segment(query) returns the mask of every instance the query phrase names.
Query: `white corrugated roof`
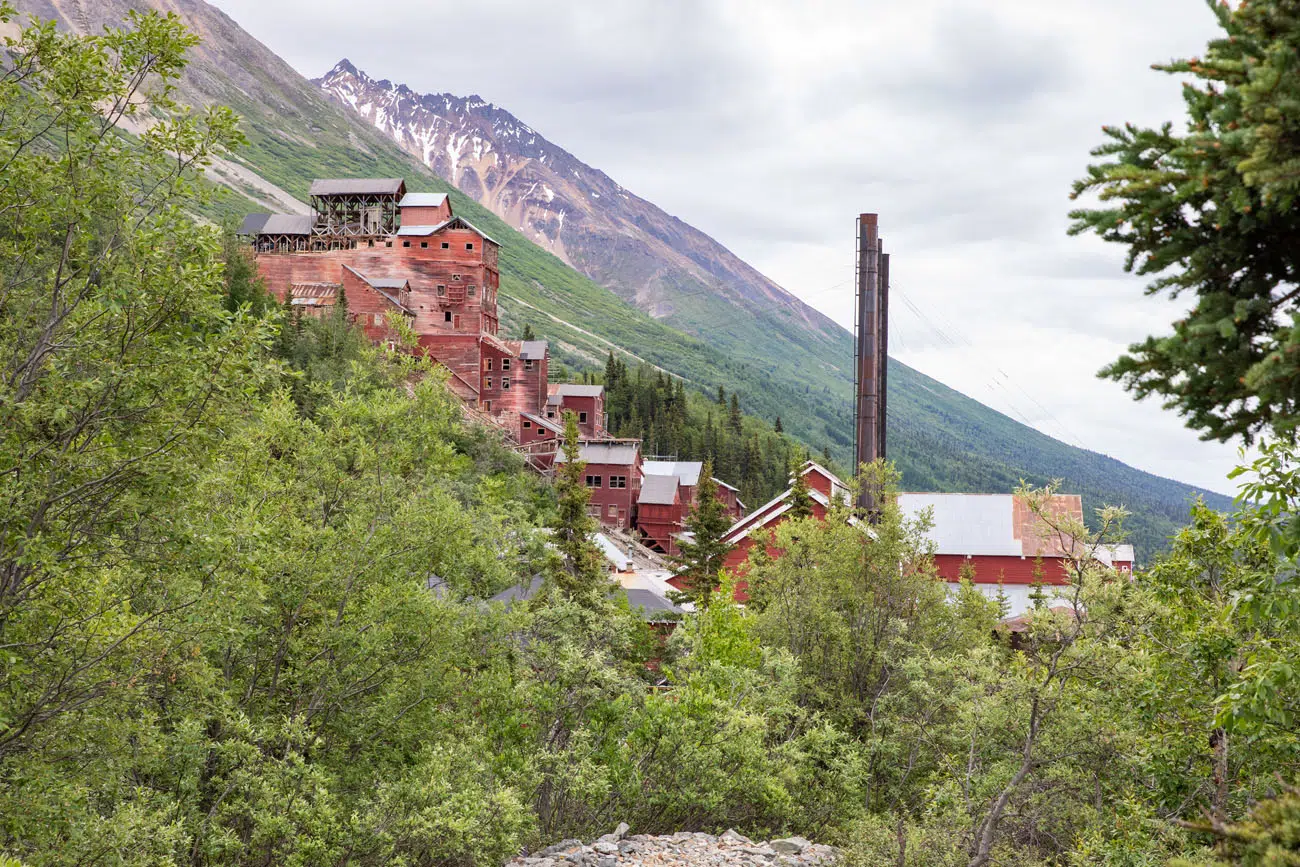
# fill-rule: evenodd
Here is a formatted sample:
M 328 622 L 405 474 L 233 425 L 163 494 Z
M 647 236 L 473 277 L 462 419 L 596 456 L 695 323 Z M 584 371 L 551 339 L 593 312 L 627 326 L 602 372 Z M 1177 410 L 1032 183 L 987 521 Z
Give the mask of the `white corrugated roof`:
M 565 397 L 598 397 L 602 395 L 604 391 L 604 385 L 593 385 L 570 383 L 560 383 L 556 389 L 555 393 Z
M 899 504 L 905 515 L 915 518 L 926 508 L 932 509 L 933 525 L 926 535 L 936 544 L 936 553 L 943 554 L 1002 556 L 1023 556 L 1022 541 L 1015 538 L 1014 521 L 1014 497 L 1010 495 L 923 493 L 900 493 Z
M 631 465 L 635 463 L 638 455 L 639 445 L 634 443 L 602 443 L 589 442 L 580 444 L 580 460 L 588 464 Z M 556 458 L 556 463 L 562 463 L 566 460 L 562 451 Z
M 447 193 L 408 193 L 399 201 L 399 207 L 439 207 L 446 202 L 447 197 Z
M 431 226 L 425 225 L 412 225 L 408 226 L 404 225 L 400 227 L 397 232 L 397 236 L 428 236 L 433 234 L 446 225 L 448 221 L 440 224 Z
M 595 542 L 606 558 L 614 567 L 619 572 L 629 571 L 633 565 L 633 561 L 622 551 L 604 533 L 596 533 L 593 538 Z
M 702 462 L 664 461 L 646 461 L 642 464 L 644 475 L 670 476 L 674 475 L 678 477 L 682 485 L 689 486 L 697 486 L 702 468 Z

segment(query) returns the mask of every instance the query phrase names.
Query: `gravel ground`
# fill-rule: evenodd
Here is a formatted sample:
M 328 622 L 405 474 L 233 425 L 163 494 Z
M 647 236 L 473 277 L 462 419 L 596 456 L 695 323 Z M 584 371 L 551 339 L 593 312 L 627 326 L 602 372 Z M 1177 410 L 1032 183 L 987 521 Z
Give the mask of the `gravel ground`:
M 713 865 L 717 867 L 814 867 L 833 864 L 838 858 L 838 851 L 830 846 L 814 844 L 800 837 L 755 842 L 731 830 L 719 836 L 700 833 L 681 832 L 666 836 L 629 835 L 627 825 L 621 824 L 617 830 L 587 845 L 578 840 L 566 840 L 531 855 L 518 857 L 509 862 L 510 867 L 664 867 L 668 865 Z

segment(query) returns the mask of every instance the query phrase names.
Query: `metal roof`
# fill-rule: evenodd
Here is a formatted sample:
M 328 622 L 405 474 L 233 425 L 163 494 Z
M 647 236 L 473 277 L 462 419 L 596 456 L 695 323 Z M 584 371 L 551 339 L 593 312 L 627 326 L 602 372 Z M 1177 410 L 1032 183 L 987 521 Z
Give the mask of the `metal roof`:
M 581 443 L 580 448 L 580 461 L 591 464 L 630 465 L 635 464 L 640 445 L 632 443 Z M 556 463 L 562 463 L 566 460 L 562 451 L 556 457 Z
M 290 298 L 335 298 L 341 284 L 326 282 L 304 282 L 290 284 Z
M 522 418 L 529 420 L 539 426 L 558 434 L 563 434 L 564 430 L 563 426 L 557 423 L 553 420 L 544 418 L 535 414 L 527 412 L 520 412 Z
M 488 601 L 500 602 L 504 603 L 508 609 L 513 602 L 532 599 L 540 590 L 544 583 L 544 576 L 539 573 L 532 576 L 527 585 L 520 584 L 509 588 L 491 597 Z
M 252 213 L 245 216 L 236 234 L 245 235 L 252 235 L 259 234 L 262 228 L 271 215 L 268 213 Z
M 446 225 L 451 221 L 446 221 L 436 225 L 404 225 L 400 227 L 397 232 L 397 236 L 418 236 L 425 237 L 433 234 Z
M 645 475 L 677 476 L 683 485 L 690 486 L 697 486 L 703 466 L 702 462 L 664 461 L 646 461 L 642 464 Z
M 538 360 L 547 357 L 548 345 L 547 341 L 537 340 L 530 341 L 522 341 L 519 356 L 524 359 Z
M 598 397 L 603 395 L 604 389 L 604 385 L 591 385 L 567 383 L 561 383 L 555 389 L 554 393 L 564 397 Z
M 351 179 L 314 179 L 309 190 L 309 195 L 314 196 L 345 195 L 394 195 L 404 192 L 405 186 L 402 178 L 355 178 Z
M 260 214 L 248 214 L 237 233 L 245 235 L 310 235 L 314 224 L 313 216 L 307 215 Z
M 627 554 L 619 549 L 611 539 L 601 532 L 594 535 L 593 540 L 600 549 L 605 557 L 617 571 L 627 571 L 632 568 L 633 562 Z
M 653 590 L 641 588 L 624 589 L 631 609 L 640 611 L 643 619 L 652 622 L 660 619 L 669 614 L 678 615 L 684 613 L 684 609 L 676 605 L 662 595 Z
M 399 207 L 439 207 L 445 203 L 447 199 L 447 193 L 408 193 L 399 201 Z
M 1013 519 L 1015 498 L 1011 495 L 924 493 L 900 493 L 898 500 L 904 514 L 916 518 L 926 509 L 932 509 L 932 526 L 925 534 L 936 546 L 936 554 L 950 554 L 1002 556 L 1023 556 L 1022 541 L 1016 537 Z
M 402 278 L 377 278 L 366 275 L 361 275 L 366 282 L 373 287 L 387 289 L 405 289 L 409 284 L 409 280 Z
M 643 479 L 642 486 L 638 500 L 639 504 L 670 505 L 677 499 L 678 483 L 679 476 L 673 475 L 647 475 Z

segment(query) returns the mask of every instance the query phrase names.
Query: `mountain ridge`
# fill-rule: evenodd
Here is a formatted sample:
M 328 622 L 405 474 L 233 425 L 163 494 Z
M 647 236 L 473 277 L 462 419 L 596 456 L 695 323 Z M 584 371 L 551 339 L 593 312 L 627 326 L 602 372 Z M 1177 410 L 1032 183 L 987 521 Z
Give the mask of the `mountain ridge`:
M 851 338 L 846 334 L 800 356 L 816 360 L 802 367 L 782 355 L 783 344 L 743 345 L 733 353 L 653 318 L 569 267 L 434 172 L 353 111 L 344 109 L 218 9 L 198 0 L 18 0 L 18 8 L 81 30 L 122 22 L 128 9 L 174 11 L 203 39 L 182 82 L 181 98 L 194 104 L 217 102 L 231 106 L 241 117 L 248 144 L 229 160 L 235 171 L 212 173 L 222 192 L 206 216 L 217 221 L 266 207 L 267 187 L 304 202 L 313 176 L 404 176 L 411 190 L 448 192 L 455 210 L 501 241 L 502 325 L 516 335 L 528 324 L 551 342 L 555 356 L 569 366 L 600 366 L 611 344 L 681 377 L 706 394 L 720 386 L 740 395 L 746 411 L 769 420 L 781 416 L 786 431 L 816 451 L 826 444 L 843 460 L 852 443 Z M 1037 484 L 1063 477 L 1068 489 L 1084 495 L 1086 510 L 1106 503 L 1125 504 L 1135 511 L 1130 527 L 1141 552 L 1149 556 L 1172 530 L 1186 522 L 1188 498 L 1199 493 L 1215 508 L 1230 508 L 1230 498 L 1129 467 L 1114 459 L 1063 444 L 891 359 L 889 383 L 889 456 L 898 462 L 906 489 L 982 492 L 1006 491 L 1022 480 Z M 743 310 L 746 320 L 777 335 L 790 326 L 787 307 Z M 726 316 L 719 333 L 735 325 Z M 734 305 L 714 303 L 725 312 Z

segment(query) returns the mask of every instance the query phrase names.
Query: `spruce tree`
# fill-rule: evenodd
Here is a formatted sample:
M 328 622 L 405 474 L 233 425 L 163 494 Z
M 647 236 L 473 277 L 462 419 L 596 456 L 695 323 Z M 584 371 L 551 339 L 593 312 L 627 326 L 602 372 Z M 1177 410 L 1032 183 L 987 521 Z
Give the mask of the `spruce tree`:
M 788 514 L 793 518 L 805 518 L 814 516 L 811 490 L 808 485 L 806 475 L 802 473 L 802 467 L 797 467 L 794 471 L 794 478 L 790 493 L 791 508 Z
M 536 336 L 531 325 L 526 323 L 522 335 L 522 340 L 527 341 L 532 341 L 536 339 Z
M 721 406 L 726 406 L 726 393 L 723 386 L 719 385 L 717 393 L 717 403 Z
M 722 540 L 732 523 L 725 510 L 725 506 L 717 496 L 718 485 L 713 478 L 713 468 L 711 462 L 705 460 L 697 489 L 697 502 L 683 524 L 685 530 L 693 535 L 693 541 L 679 541 L 679 554 L 671 559 L 677 575 L 682 578 L 686 588 L 679 594 L 674 594 L 678 601 L 691 601 L 701 608 L 707 608 L 712 595 L 720 584 L 723 565 L 731 546 Z
M 1100 196 L 1102 207 L 1073 210 L 1070 233 L 1090 232 L 1127 248 L 1127 269 L 1153 278 L 1146 291 L 1192 303 L 1167 334 L 1147 337 L 1101 373 L 1120 382 L 1139 399 L 1156 394 L 1207 439 L 1250 438 L 1270 429 L 1282 436 L 1293 436 L 1300 420 L 1300 180 L 1300 5 L 1293 0 L 1210 4 L 1224 34 L 1209 44 L 1204 56 L 1154 66 L 1158 70 L 1191 80 L 1183 88 L 1187 127 L 1176 132 L 1171 122 L 1153 130 L 1129 124 L 1102 128 L 1108 140 L 1091 153 L 1103 159 L 1075 184 L 1072 196 Z
M 783 427 L 781 417 L 778 415 L 775 420 L 773 428 L 774 432 L 779 433 L 783 433 Z
M 741 434 L 743 429 L 742 416 L 739 404 L 738 396 L 733 392 L 730 397 L 729 416 L 729 423 L 734 433 Z
M 565 411 L 564 418 L 563 462 L 558 463 L 555 482 L 558 509 L 554 527 L 556 544 L 560 557 L 551 575 L 556 587 L 570 598 L 588 601 L 599 600 L 607 580 L 603 567 L 603 556 L 591 538 L 599 527 L 586 511 L 591 496 L 584 479 L 586 464 L 580 458 L 579 431 L 577 417 L 573 411 Z

